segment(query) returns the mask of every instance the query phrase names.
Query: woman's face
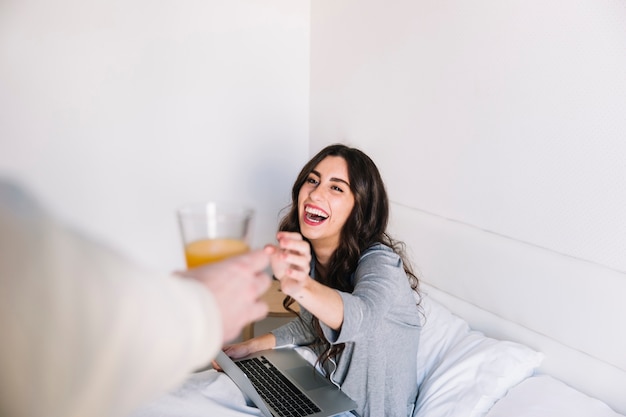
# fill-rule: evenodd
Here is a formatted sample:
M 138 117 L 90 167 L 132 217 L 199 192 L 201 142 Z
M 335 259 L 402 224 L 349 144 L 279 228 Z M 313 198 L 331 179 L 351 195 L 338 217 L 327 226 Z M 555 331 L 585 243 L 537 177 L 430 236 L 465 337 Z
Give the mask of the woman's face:
M 322 245 L 326 248 L 334 250 L 338 247 L 341 230 L 349 217 L 354 206 L 354 196 L 350 188 L 347 163 L 344 158 L 337 156 L 327 156 L 313 169 L 300 189 L 298 199 L 298 206 L 299 222 L 302 235 L 308 239 L 314 247 Z

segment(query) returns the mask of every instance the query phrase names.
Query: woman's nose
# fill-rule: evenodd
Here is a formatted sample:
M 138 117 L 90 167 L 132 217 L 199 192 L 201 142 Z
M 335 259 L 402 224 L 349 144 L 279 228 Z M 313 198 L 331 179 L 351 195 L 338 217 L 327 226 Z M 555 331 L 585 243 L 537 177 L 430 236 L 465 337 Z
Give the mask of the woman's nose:
M 323 194 L 323 192 L 319 186 L 314 188 L 310 191 L 309 196 L 312 200 L 319 200 L 322 198 Z

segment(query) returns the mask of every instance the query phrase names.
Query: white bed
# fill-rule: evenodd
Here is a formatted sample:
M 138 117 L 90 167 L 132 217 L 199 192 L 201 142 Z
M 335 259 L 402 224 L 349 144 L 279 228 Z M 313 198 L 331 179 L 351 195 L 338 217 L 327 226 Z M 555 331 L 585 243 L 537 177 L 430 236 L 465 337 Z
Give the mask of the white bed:
M 391 234 L 407 244 L 407 250 L 422 277 L 423 303 L 427 319 L 421 337 L 419 359 L 420 394 L 414 417 L 451 417 L 456 416 L 519 417 L 575 416 L 614 417 L 626 414 L 626 333 L 622 321 L 624 310 L 621 299 L 626 292 L 626 277 L 617 271 L 502 237 L 476 228 L 392 203 Z
M 504 238 L 452 221 L 394 204 L 390 232 L 404 242 L 422 278 L 421 302 L 424 321 L 419 341 L 417 374 L 419 393 L 413 417 L 624 417 L 626 409 L 626 368 L 622 352 L 626 352 L 626 342 L 623 331 L 609 331 L 605 329 L 622 329 L 619 312 L 624 308 L 619 304 L 626 280 L 616 272 Z M 216 403 L 220 410 L 226 398 L 232 411 L 229 415 L 258 415 L 258 410 L 246 406 L 245 400 L 231 381 L 222 374 L 220 379 L 210 370 L 194 375 L 177 390 L 138 410 L 134 417 L 161 415 L 181 416 L 210 415 Z M 578 287 L 582 291 L 562 291 L 564 285 Z

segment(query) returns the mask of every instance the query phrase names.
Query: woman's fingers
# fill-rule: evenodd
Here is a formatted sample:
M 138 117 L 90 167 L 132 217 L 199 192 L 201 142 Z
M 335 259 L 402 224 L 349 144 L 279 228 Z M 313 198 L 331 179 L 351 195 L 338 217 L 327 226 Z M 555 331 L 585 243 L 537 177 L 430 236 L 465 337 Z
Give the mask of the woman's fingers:
M 301 234 L 290 234 L 289 236 L 279 235 L 279 250 L 277 254 L 281 261 L 289 265 L 291 269 L 308 273 L 311 259 L 311 252 L 309 243 L 303 240 Z

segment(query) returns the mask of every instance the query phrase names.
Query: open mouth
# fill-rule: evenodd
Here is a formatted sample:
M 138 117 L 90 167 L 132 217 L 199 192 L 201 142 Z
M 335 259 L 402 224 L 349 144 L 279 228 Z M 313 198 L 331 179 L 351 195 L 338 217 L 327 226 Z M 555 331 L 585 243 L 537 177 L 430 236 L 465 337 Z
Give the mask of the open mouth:
M 330 216 L 322 210 L 308 206 L 306 206 L 304 212 L 305 210 L 305 219 L 308 223 L 313 224 L 317 224 L 321 223 L 327 219 Z

